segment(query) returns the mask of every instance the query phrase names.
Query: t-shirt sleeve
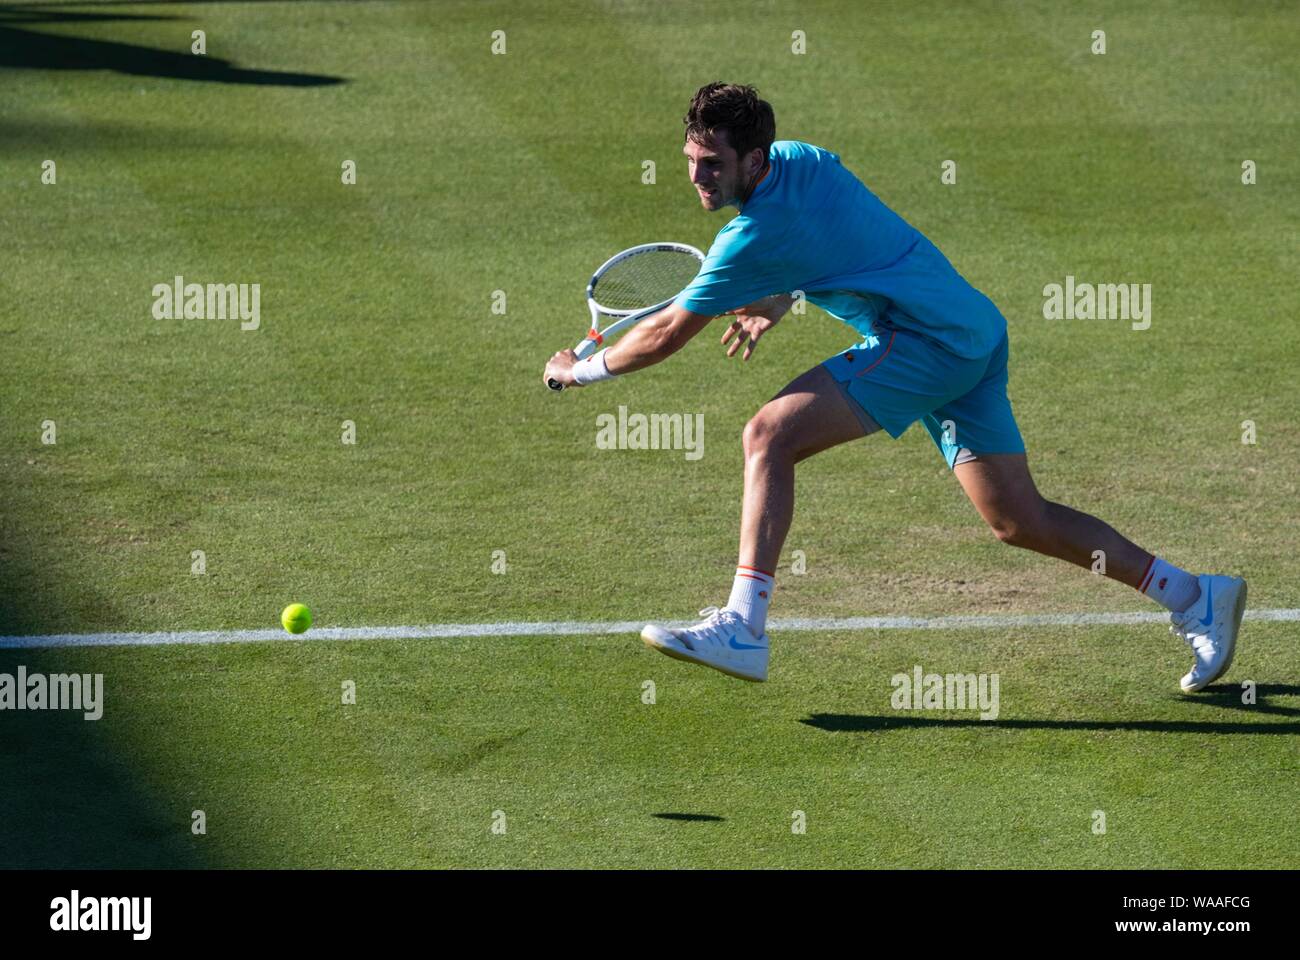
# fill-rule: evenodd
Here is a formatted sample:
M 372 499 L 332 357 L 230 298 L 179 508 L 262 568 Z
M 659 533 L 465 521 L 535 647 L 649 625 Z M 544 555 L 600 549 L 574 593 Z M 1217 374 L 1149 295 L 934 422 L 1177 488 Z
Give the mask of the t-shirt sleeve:
M 786 281 L 773 258 L 765 256 L 763 239 L 751 222 L 744 224 L 739 216 L 726 225 L 715 239 L 697 276 L 675 299 L 675 304 L 697 314 L 715 316 L 775 293 L 786 292 L 783 285 Z

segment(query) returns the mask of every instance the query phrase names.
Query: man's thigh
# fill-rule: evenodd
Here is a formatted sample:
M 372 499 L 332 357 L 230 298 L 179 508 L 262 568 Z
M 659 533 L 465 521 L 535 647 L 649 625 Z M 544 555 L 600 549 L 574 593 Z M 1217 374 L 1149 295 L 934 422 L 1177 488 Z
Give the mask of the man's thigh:
M 747 429 L 757 431 L 769 441 L 778 443 L 799 461 L 825 449 L 866 436 L 880 429 L 870 416 L 843 394 L 835 381 L 826 370 L 818 366 L 797 377 L 762 408 Z
M 923 419 L 923 423 L 950 468 L 981 456 L 1025 454 L 1025 447 L 1008 398 L 1008 342 L 1005 336 L 998 349 L 989 357 L 987 367 L 979 382 L 969 391 L 937 408 Z

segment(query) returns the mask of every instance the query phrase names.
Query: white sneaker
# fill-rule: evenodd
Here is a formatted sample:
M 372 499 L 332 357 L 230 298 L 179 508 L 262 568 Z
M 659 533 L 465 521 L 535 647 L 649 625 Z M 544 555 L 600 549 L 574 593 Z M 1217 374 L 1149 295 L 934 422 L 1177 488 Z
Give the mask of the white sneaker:
M 1199 691 L 1224 674 L 1230 666 L 1234 656 L 1237 637 L 1244 612 L 1247 594 L 1247 583 L 1241 578 L 1212 575 L 1199 575 L 1200 597 L 1186 611 L 1171 614 L 1171 631 L 1189 643 L 1194 655 L 1194 666 L 1180 681 L 1181 689 L 1187 693 Z
M 708 608 L 699 612 L 708 618 L 700 623 L 687 628 L 671 629 L 649 624 L 642 630 L 641 637 L 646 645 L 676 659 L 711 667 L 730 676 L 754 682 L 766 681 L 769 650 L 767 634 L 756 637 L 744 621 L 732 610 Z

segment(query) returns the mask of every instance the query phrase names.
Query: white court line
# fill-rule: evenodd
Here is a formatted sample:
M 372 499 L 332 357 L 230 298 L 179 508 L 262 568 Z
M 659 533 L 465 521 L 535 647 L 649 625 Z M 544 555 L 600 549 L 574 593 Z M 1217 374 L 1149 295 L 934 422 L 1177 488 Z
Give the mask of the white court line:
M 337 640 L 436 639 L 486 637 L 576 636 L 639 633 L 646 621 L 615 622 L 515 622 L 432 624 L 422 626 L 315 628 L 297 637 L 276 629 L 178 632 L 66 634 L 26 636 L 0 636 L 0 649 L 28 649 L 113 646 L 189 645 L 278 641 Z M 1127 613 L 954 616 L 926 618 L 910 617 L 862 617 L 811 619 L 775 619 L 769 623 L 769 632 L 916 629 L 997 629 L 1044 626 L 1088 626 L 1157 623 L 1168 621 L 1168 613 Z M 1300 622 L 1300 609 L 1247 610 L 1245 620 Z M 680 621 L 668 626 L 686 626 L 692 621 Z

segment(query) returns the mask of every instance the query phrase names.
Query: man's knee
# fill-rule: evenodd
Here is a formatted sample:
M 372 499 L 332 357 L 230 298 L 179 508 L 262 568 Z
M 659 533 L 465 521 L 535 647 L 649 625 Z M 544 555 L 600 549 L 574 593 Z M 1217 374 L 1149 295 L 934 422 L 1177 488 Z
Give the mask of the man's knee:
M 988 519 L 988 524 L 1000 542 L 1025 549 L 1037 549 L 1044 543 L 1048 533 L 1047 503 L 1040 498 L 1035 502 L 1014 505 L 1000 510 L 993 516 Z
M 782 438 L 783 434 L 778 417 L 765 407 L 752 417 L 746 425 L 742 435 L 743 448 L 746 457 L 760 456 L 778 452 L 783 448 Z
M 1009 545 L 1024 548 L 1031 548 L 1035 541 L 1032 529 L 1017 521 L 1007 517 L 1001 517 L 990 522 L 991 529 L 1000 542 Z

